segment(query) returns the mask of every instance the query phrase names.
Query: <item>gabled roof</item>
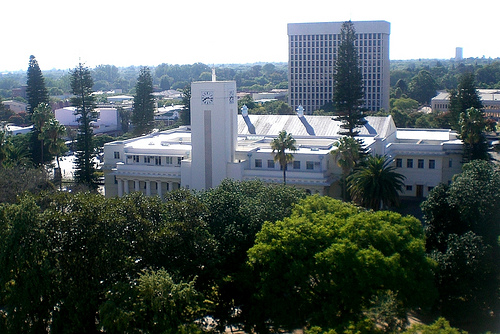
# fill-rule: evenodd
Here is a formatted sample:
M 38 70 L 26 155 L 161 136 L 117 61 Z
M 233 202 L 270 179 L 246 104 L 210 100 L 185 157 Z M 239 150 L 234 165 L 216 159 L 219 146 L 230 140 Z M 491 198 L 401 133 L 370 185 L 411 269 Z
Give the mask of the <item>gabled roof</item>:
M 333 116 L 307 116 L 299 117 L 296 115 L 250 115 L 246 116 L 238 115 L 238 135 L 277 136 L 282 129 L 296 137 L 309 137 L 313 136 L 320 137 L 340 137 L 339 132 L 343 131 L 340 121 L 336 121 Z M 393 122 L 391 116 L 383 117 L 376 117 L 370 116 L 365 118 L 368 121 L 366 125 L 358 129 L 360 136 L 376 137 L 374 136 L 385 137 L 396 130 Z

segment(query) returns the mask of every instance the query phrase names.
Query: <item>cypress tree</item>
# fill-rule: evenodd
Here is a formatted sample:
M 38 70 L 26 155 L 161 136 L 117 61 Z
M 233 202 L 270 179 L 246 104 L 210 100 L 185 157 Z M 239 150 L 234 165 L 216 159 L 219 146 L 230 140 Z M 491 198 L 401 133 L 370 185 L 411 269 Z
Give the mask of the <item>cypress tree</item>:
M 27 85 L 26 92 L 28 103 L 27 111 L 31 118 L 34 111 L 39 105 L 43 103 L 49 106 L 49 95 L 45 85 L 44 78 L 35 56 L 31 55 L 29 60 L 29 64 L 27 72 Z M 51 157 L 45 156 L 43 153 L 43 149 L 40 149 L 42 144 L 39 138 L 41 129 L 35 126 L 33 130 L 30 134 L 30 148 L 31 160 L 35 163 L 42 165 L 46 161 L 50 161 Z
M 136 93 L 134 97 L 134 101 L 132 118 L 132 122 L 134 126 L 134 133 L 139 135 L 147 133 L 151 131 L 153 127 L 154 115 L 154 98 L 152 94 L 153 92 L 153 82 L 149 67 L 142 67 L 136 85 Z
M 338 56 L 335 68 L 335 83 L 333 100 L 336 108 L 337 120 L 343 122 L 341 126 L 345 131 L 340 133 L 353 137 L 360 133 L 354 129 L 366 123 L 362 111 L 361 106 L 363 102 L 363 86 L 362 75 L 358 60 L 358 51 L 355 44 L 356 40 L 356 34 L 354 25 L 350 20 L 342 24 L 340 36 L 340 43 L 338 49 Z
M 97 188 L 97 181 L 95 164 L 93 160 L 96 156 L 93 138 L 93 129 L 90 122 L 95 120 L 97 115 L 95 111 L 95 99 L 92 93 L 93 81 L 89 68 L 80 63 L 71 73 L 71 78 L 70 80 L 72 92 L 75 96 L 71 100 L 73 106 L 76 107 L 75 114 L 78 115 L 79 128 L 78 129 L 77 140 L 75 180 L 77 183 L 86 185 L 93 190 Z
M 28 71 L 27 69 L 27 85 L 26 92 L 28 103 L 28 112 L 31 114 L 36 107 L 41 103 L 45 103 L 49 104 L 49 95 L 45 85 L 44 78 L 37 61 L 34 55 L 30 56 Z

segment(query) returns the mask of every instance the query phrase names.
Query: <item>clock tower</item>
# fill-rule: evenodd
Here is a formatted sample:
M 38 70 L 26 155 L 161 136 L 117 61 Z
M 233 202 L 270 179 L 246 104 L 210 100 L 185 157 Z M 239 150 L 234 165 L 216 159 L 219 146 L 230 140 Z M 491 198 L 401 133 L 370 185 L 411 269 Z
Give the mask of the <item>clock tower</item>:
M 205 189 L 216 187 L 225 178 L 231 176 L 231 169 L 235 162 L 235 151 L 237 139 L 237 114 L 236 85 L 235 81 L 214 81 L 193 82 L 191 86 L 191 98 L 190 102 L 191 112 L 191 143 L 192 147 L 191 176 L 191 188 L 196 189 Z

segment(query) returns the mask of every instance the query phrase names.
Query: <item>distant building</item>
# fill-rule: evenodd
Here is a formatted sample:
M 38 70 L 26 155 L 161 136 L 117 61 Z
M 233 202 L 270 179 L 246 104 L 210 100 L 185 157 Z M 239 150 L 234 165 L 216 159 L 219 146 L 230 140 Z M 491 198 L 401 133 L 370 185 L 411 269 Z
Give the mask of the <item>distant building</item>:
M 162 196 L 166 193 L 181 187 L 200 190 L 215 187 L 224 179 L 247 180 L 259 179 L 267 183 L 283 183 L 283 174 L 279 164 L 274 161 L 270 143 L 284 129 L 296 139 L 297 151 L 293 153 L 294 159 L 287 167 L 287 183 L 311 192 L 340 198 L 340 183 L 342 172 L 335 162 L 331 153 L 334 144 L 340 137 L 341 123 L 328 116 L 286 115 L 238 115 L 237 103 L 235 98 L 236 86 L 235 81 L 205 81 L 192 83 L 191 94 L 191 125 L 126 140 L 107 143 L 104 147 L 104 161 L 105 193 L 107 197 L 122 196 L 136 190 L 145 194 Z M 449 130 L 411 129 L 397 129 L 391 116 L 383 117 L 366 117 L 367 124 L 361 128 L 359 137 L 371 154 L 387 155 L 392 159 L 397 171 L 406 176 L 405 187 L 401 195 L 423 197 L 438 184 L 451 182 L 452 176 L 461 170 L 462 142 L 457 140 L 456 133 Z
M 477 91 L 483 105 L 483 110 L 486 117 L 497 119 L 500 119 L 500 90 L 496 89 L 478 89 Z M 445 91 L 440 91 L 431 101 L 431 106 L 433 111 L 439 111 L 444 112 L 449 111 L 450 105 L 450 94 Z
M 93 133 L 101 133 L 112 132 L 120 130 L 120 125 L 118 112 L 116 108 L 96 108 L 97 115 L 97 119 L 91 122 L 93 129 Z M 76 107 L 63 107 L 65 108 L 56 109 L 54 113 L 55 113 L 55 118 L 62 124 L 66 126 L 74 127 L 78 127 L 79 123 L 78 122 L 79 115 L 75 115 Z
M 463 49 L 462 47 L 458 47 L 456 48 L 455 59 L 457 61 L 462 61 L 463 59 Z
M 11 111 L 15 113 L 26 112 L 27 110 L 27 105 L 26 103 L 13 100 L 7 100 L 9 101 L 4 101 L 2 102 L 4 106 L 5 106 Z
M 27 98 L 27 92 L 26 94 L 27 88 L 27 86 L 25 85 L 20 87 L 14 88 L 12 90 L 12 97 L 21 97 L 25 99 Z
M 323 23 L 288 23 L 288 50 L 289 54 L 288 69 L 289 89 L 288 104 L 295 109 L 302 104 L 306 114 L 310 114 L 332 100 L 335 79 L 334 75 L 341 30 L 342 22 L 327 22 Z M 359 62 L 362 71 L 364 91 L 364 107 L 371 111 L 377 111 L 381 109 L 389 110 L 390 67 L 389 60 L 389 47 L 390 23 L 385 21 L 359 21 L 353 22 L 356 31 Z

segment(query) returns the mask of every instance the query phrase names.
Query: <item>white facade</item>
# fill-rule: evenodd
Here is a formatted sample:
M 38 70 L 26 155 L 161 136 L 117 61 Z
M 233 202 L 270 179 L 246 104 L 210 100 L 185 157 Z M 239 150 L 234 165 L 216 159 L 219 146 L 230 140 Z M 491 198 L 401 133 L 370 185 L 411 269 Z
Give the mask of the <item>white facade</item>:
M 341 197 L 338 183 L 342 174 L 330 153 L 335 142 L 339 139 L 340 123 L 329 116 L 270 115 L 238 115 L 235 98 L 236 86 L 232 81 L 193 82 L 191 93 L 191 125 L 127 140 L 104 144 L 104 161 L 105 189 L 107 197 L 120 196 L 133 191 L 140 191 L 146 194 L 163 196 L 166 192 L 183 187 L 191 189 L 205 189 L 216 186 L 225 178 L 240 180 L 259 179 L 268 183 L 283 183 L 283 173 L 278 163 L 274 162 L 270 143 L 284 129 L 296 139 L 297 151 L 293 153 L 294 161 L 287 166 L 287 184 L 305 189 L 311 193 Z M 360 137 L 372 154 L 388 155 L 393 158 L 399 172 L 406 176 L 406 187 L 403 196 L 426 196 L 428 191 L 442 182 L 448 183 L 453 175 L 460 172 L 462 145 L 456 138 L 456 134 L 448 130 L 408 129 L 396 129 L 391 116 L 385 117 L 366 117 L 367 124 L 360 129 Z M 407 165 L 411 159 L 413 165 Z
M 94 121 L 92 123 L 94 129 L 94 133 L 102 133 L 115 131 L 119 129 L 119 119 L 118 112 L 116 108 L 96 108 L 97 115 L 97 119 Z M 65 108 L 56 109 L 54 113 L 55 113 L 55 118 L 62 124 L 66 126 L 76 127 L 79 125 L 78 120 L 79 116 L 75 114 L 76 107 L 63 107 Z
M 289 91 L 288 104 L 295 109 L 300 105 L 304 107 L 306 114 L 310 114 L 328 102 L 332 101 L 334 85 L 334 75 L 341 28 L 343 22 L 320 22 L 318 23 L 294 23 L 288 24 L 288 48 L 289 56 L 288 67 Z M 389 52 L 390 23 L 385 21 L 358 21 L 353 23 L 356 31 L 359 65 L 363 75 L 364 103 L 363 107 L 371 111 L 377 111 L 381 109 L 389 110 L 390 67 Z

